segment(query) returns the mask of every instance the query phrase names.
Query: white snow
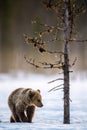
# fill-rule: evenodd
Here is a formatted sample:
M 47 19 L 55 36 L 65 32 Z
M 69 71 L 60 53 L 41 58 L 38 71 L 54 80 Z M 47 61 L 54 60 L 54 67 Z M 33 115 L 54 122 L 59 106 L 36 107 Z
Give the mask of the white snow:
M 70 87 L 70 95 L 72 102 L 70 103 L 71 119 L 71 124 L 67 125 L 64 125 L 63 122 L 63 90 L 54 91 L 52 92 L 48 92 L 51 88 L 61 84 L 61 81 L 57 81 L 54 83 L 48 84 L 47 82 L 57 78 L 56 76 L 48 76 L 28 74 L 23 73 L 19 73 L 17 74 L 0 74 L 0 119 L 1 121 L 0 126 L 0 130 L 87 130 L 87 83 L 86 79 L 80 80 L 82 79 L 71 80 Z M 33 123 L 11 123 L 9 122 L 10 112 L 7 102 L 9 94 L 15 89 L 19 87 L 28 87 L 36 89 L 40 89 L 42 94 L 44 107 L 42 108 L 37 108 L 35 114 L 33 121 Z

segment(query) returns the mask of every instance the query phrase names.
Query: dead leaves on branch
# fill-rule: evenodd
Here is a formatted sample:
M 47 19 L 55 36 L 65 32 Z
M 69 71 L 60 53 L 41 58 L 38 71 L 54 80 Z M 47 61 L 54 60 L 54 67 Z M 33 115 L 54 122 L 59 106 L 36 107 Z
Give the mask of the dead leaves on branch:
M 25 55 L 24 57 L 25 61 L 29 64 L 31 65 L 37 69 L 59 69 L 63 71 L 64 71 L 64 62 L 61 57 L 60 57 L 59 61 L 53 62 L 55 63 L 51 62 L 53 63 L 45 62 L 40 62 L 42 61 L 38 62 L 40 61 L 37 62 L 37 60 L 30 58 L 29 60 Z M 76 57 L 71 65 L 68 65 L 70 68 L 75 65 L 75 64 L 77 60 L 77 59 Z M 59 79 L 57 79 L 49 82 L 49 83 L 54 82 L 58 80 L 63 80 L 61 78 Z M 73 72 L 74 71 L 69 71 L 69 73 Z M 62 71 L 62 73 L 63 73 L 63 72 Z
M 28 35 L 24 34 L 24 37 L 25 43 L 29 45 L 30 44 L 34 45 L 33 46 L 33 47 L 37 48 L 40 53 L 47 52 L 45 53 L 52 54 L 58 54 L 56 53 L 61 54 L 63 55 L 64 53 L 60 51 L 50 51 L 45 48 L 46 42 L 45 42 L 41 39 L 37 37 L 29 37 Z
M 40 39 L 36 37 L 34 38 L 28 36 L 24 34 L 25 44 L 26 42 L 29 46 L 30 43 L 33 44 L 34 47 L 39 48 L 37 49 L 41 52 L 45 52 L 46 50 L 44 48 L 45 42 L 44 42 Z
M 39 62 L 37 63 L 35 59 L 28 59 L 26 58 L 28 57 L 24 56 L 25 61 L 29 64 L 33 66 L 37 69 L 39 68 L 40 69 L 62 69 L 62 64 L 61 66 L 60 61 L 55 63 L 51 63 L 43 62 Z
M 58 13 L 60 12 L 64 12 L 61 10 L 64 10 L 64 5 L 66 1 L 64 0 L 50 0 L 46 1 L 44 0 L 43 3 L 44 6 L 48 9 L 53 10 Z M 79 1 L 75 0 L 70 0 L 72 1 L 69 1 L 71 6 L 68 8 L 71 8 L 73 15 L 76 15 L 74 16 L 81 14 L 81 13 L 85 13 L 86 11 L 85 2 L 83 2 L 80 6 Z

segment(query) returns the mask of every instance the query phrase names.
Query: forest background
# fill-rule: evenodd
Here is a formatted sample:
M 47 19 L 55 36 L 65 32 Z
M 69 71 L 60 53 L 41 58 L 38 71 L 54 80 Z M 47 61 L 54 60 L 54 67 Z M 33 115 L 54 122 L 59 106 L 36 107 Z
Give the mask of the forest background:
M 41 69 L 37 71 L 36 68 L 33 67 L 26 63 L 24 57 L 26 54 L 27 58 L 29 58 L 33 57 L 39 61 L 42 59 L 42 58 L 36 50 L 30 45 L 25 44 L 23 34 L 27 34 L 31 36 L 34 35 L 35 31 L 38 30 L 38 31 L 42 28 L 38 25 L 32 25 L 32 20 L 38 20 L 39 22 L 46 23 L 52 26 L 53 24 L 54 26 L 56 22 L 55 18 L 55 14 L 53 12 L 46 10 L 44 6 L 42 6 L 42 4 L 41 0 L 0 0 L 0 72 L 4 73 L 9 72 L 19 72 L 17 71 L 32 72 L 36 73 L 39 72 L 43 72 L 47 74 L 48 73 L 55 73 L 58 71 L 45 70 L 41 70 Z M 87 69 L 87 43 L 74 43 L 69 45 L 70 62 L 72 63 L 76 56 L 77 58 L 77 60 L 75 65 L 72 69 L 76 71 L 74 72 L 85 72 Z M 85 14 L 80 15 L 76 21 L 76 27 L 78 38 L 79 39 L 87 39 L 87 13 L 83 13 Z M 58 42 L 54 43 L 49 43 L 48 47 L 52 50 L 57 51 L 57 49 L 62 51 L 63 45 L 59 40 L 59 44 Z M 43 60 L 46 61 L 50 62 L 54 60 L 54 57 L 50 56 L 49 58 L 48 55 L 44 55 L 44 56 Z M 84 0 L 85 4 L 86 9 L 87 7 L 87 2 Z M 58 57 L 57 54 L 56 56 L 55 54 L 55 61 Z M 82 4 L 82 2 L 80 1 L 81 3 L 78 4 Z M 59 35 L 62 37 L 60 33 Z

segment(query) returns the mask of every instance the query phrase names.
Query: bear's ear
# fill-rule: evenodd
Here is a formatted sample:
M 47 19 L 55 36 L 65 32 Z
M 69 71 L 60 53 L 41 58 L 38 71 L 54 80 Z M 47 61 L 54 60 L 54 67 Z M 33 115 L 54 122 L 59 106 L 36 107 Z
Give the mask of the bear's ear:
M 39 88 L 37 91 L 40 93 L 40 92 Z
M 32 99 L 35 94 L 35 93 L 32 89 L 31 91 L 30 89 L 29 94 L 30 99 Z

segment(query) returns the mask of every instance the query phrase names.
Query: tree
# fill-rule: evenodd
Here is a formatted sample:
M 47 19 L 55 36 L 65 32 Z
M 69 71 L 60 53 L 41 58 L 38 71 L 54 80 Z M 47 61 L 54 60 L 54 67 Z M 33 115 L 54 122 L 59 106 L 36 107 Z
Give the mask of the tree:
M 37 33 L 37 36 L 33 37 L 29 37 L 28 35 L 24 35 L 26 43 L 28 44 L 32 43 L 33 46 L 38 49 L 40 53 L 56 54 L 54 53 L 56 53 L 60 55 L 60 57 L 58 61 L 53 63 L 43 62 L 36 63 L 36 60 L 32 59 L 28 60 L 25 55 L 25 61 L 37 68 L 52 69 L 56 69 L 54 68 L 61 69 L 63 72 L 63 78 L 59 79 L 55 79 L 58 80 L 63 80 L 64 82 L 64 84 L 61 84 L 64 85 L 64 120 L 63 119 L 64 124 L 70 124 L 70 88 L 70 78 L 69 80 L 70 72 L 70 67 L 74 65 L 76 61 L 76 57 L 75 59 L 72 64 L 73 65 L 70 65 L 69 60 L 68 46 L 73 42 L 83 42 L 83 40 L 78 40 L 76 39 L 75 24 L 75 20 L 76 16 L 79 16 L 79 14 L 85 12 L 85 10 L 82 1 L 80 6 L 80 1 L 76 0 L 50 0 L 47 2 L 46 0 L 46 2 L 44 1 L 43 3 L 47 9 L 54 11 L 57 15 L 56 14 L 57 19 L 57 23 L 56 26 L 50 26 L 46 24 L 39 23 L 38 21 L 33 21 L 33 24 L 38 24 L 45 29 Z M 45 41 L 44 37 L 51 35 L 52 37 L 51 42 L 56 41 L 58 42 L 59 38 L 58 40 L 58 36 L 60 30 L 62 33 L 63 38 L 61 40 L 63 43 L 64 47 L 63 52 L 61 51 L 50 51 L 44 47 L 47 41 Z M 54 90 L 58 90 L 61 89 L 61 85 L 59 85 L 56 87 L 52 88 L 49 92 Z M 56 80 L 54 80 L 50 82 L 54 82 Z M 84 40 L 85 43 L 87 40 Z M 61 23 L 63 24 L 58 24 Z

